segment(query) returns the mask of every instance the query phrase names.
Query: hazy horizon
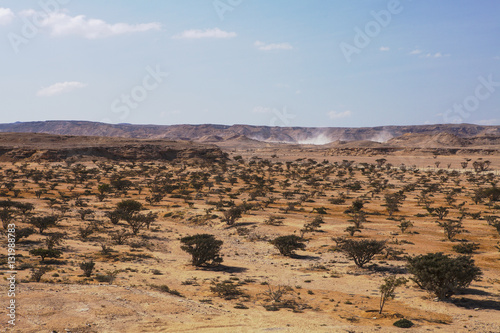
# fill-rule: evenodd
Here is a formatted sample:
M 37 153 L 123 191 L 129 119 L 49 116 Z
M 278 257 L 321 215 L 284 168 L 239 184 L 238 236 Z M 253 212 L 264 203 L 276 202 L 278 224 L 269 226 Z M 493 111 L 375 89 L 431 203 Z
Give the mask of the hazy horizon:
M 215 123 L 184 123 L 172 124 L 134 123 L 114 123 L 88 120 L 76 119 L 72 120 L 66 119 L 53 119 L 51 120 L 41 120 L 21 121 L 17 121 L 6 123 L 0 123 L 0 125 L 46 122 L 86 122 L 117 126 L 121 125 L 140 126 L 223 126 L 227 127 L 236 126 L 269 127 L 292 128 L 292 127 L 313 128 L 365 128 L 388 127 L 398 127 L 421 126 L 440 126 L 444 125 L 457 126 L 474 126 L 497 127 L 500 125 L 488 125 L 469 123 L 441 123 L 419 124 L 408 124 L 396 125 L 392 124 L 369 126 L 291 126 L 277 125 L 273 126 L 269 125 L 257 125 L 238 123 L 231 124 Z

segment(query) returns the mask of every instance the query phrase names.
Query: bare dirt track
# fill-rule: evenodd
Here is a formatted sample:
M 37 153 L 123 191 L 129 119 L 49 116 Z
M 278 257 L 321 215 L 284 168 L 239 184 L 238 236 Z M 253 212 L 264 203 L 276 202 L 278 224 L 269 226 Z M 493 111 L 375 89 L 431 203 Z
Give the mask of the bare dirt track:
M 406 318 L 415 323 L 407 332 L 500 332 L 500 235 L 488 219 L 500 215 L 499 202 L 492 197 L 479 197 L 478 190 L 495 187 L 499 179 L 500 157 L 485 151 L 470 155 L 452 154 L 440 155 L 434 150 L 411 150 L 379 153 L 352 146 L 342 155 L 331 146 L 291 145 L 253 142 L 240 137 L 219 144 L 219 148 L 209 144 L 150 140 L 146 142 L 131 139 L 83 138 L 33 135 L 34 141 L 13 135 L 0 143 L 6 149 L 31 149 L 36 151 L 30 156 L 14 155 L 0 164 L 0 198 L 3 222 L 15 223 L 18 231 L 33 226 L 33 217 L 58 216 L 58 223 L 41 233 L 38 229 L 16 243 L 18 277 L 16 327 L 10 327 L 4 315 L 0 327 L 5 332 L 306 332 L 394 332 L 403 330 L 392 325 L 397 319 Z M 409 277 L 405 257 L 437 252 L 458 256 L 453 246 L 464 243 L 475 243 L 480 247 L 471 253 L 475 263 L 483 272 L 482 278 L 445 301 L 439 301 L 412 282 L 397 289 L 395 299 L 389 301 L 379 315 L 379 287 L 387 276 Z M 186 236 L 207 233 L 223 241 L 221 252 L 224 260 L 219 267 L 193 267 L 190 254 L 181 249 L 181 239 Z M 373 239 L 387 242 L 388 248 L 361 269 L 340 250 L 333 238 Z M 135 200 L 143 206 L 137 214 L 157 214 L 150 226 L 142 225 L 137 232 L 120 243 L 115 236 L 120 232 L 132 233 L 132 225 L 122 218 L 115 222 L 107 216 L 125 200 Z M 319 227 L 304 233 L 305 248 L 292 257 L 281 255 L 269 241 L 283 235 L 299 235 L 305 224 L 320 216 L 324 223 Z M 88 146 L 119 149 L 133 147 L 122 159 L 88 154 L 56 154 L 57 159 L 40 158 L 40 151 L 77 148 Z M 453 240 L 447 239 L 433 209 L 444 206 L 449 212 L 443 220 L 461 221 L 463 229 Z M 353 224 L 349 210 L 357 199 L 362 201 L 366 219 L 353 237 L 345 230 Z M 60 257 L 42 259 L 29 250 L 48 247 L 47 239 L 63 233 L 63 241 L 54 247 L 62 252 Z M 160 159 L 154 154 L 139 154 L 145 145 L 178 151 L 173 159 Z M 211 288 L 224 283 L 237 286 L 243 293 L 234 298 L 218 296 Z M 405 197 L 398 209 L 389 215 L 384 196 L 402 191 Z M 287 290 L 281 301 L 271 300 L 268 292 L 282 286 Z M 242 213 L 231 225 L 225 214 L 233 207 L 241 207 Z M 80 263 L 93 259 L 95 266 L 89 277 L 84 276 Z M 38 283 L 34 281 L 32 271 L 44 267 L 49 268 Z M 32 204 L 35 209 L 24 211 L 8 202 Z M 412 221 L 413 226 L 403 233 L 398 226 L 402 220 Z M 476 171 L 472 163 L 489 161 L 487 170 Z M 0 260 L 5 279 L 8 268 L 5 249 Z M 10 299 L 4 291 L 0 296 L 0 304 L 7 305 Z M 47 146 L 49 140 L 56 140 L 54 146 Z M 6 247 L 6 232 L 1 243 Z

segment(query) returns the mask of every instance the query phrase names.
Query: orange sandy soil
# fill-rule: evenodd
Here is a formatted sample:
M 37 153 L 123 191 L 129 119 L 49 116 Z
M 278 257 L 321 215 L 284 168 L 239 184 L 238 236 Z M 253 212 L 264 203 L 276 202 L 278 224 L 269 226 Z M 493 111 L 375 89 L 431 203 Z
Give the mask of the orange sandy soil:
M 140 171 L 129 179 L 145 187 L 140 194 L 132 187 L 125 196 L 110 195 L 101 203 L 95 198 L 98 183 L 92 178 L 70 190 L 63 177 L 58 178 L 56 187 L 38 198 L 33 194 L 40 188 L 35 182 L 16 180 L 16 188 L 22 189 L 18 199 L 5 189 L 2 199 L 35 203 L 37 214 L 57 212 L 58 203 L 51 209 L 44 198 L 59 198 L 58 190 L 70 196 L 77 192 L 95 214 L 83 222 L 73 199 L 68 202 L 69 209 L 57 227 L 50 228 L 47 232 L 66 232 L 68 236 L 62 246 L 63 256 L 48 263 L 52 268 L 39 283 L 30 281 L 30 269 L 21 269 L 20 265 L 39 267 L 39 259 L 28 254 L 29 249 L 44 246 L 40 241 L 47 236 L 35 234 L 17 244 L 17 251 L 24 256 L 18 260 L 17 320 L 15 327 L 9 327 L 5 313 L 0 320 L 3 332 L 282 332 L 393 332 L 403 330 L 392 325 L 399 317 L 409 319 L 416 325 L 407 332 L 500 332 L 500 253 L 495 247 L 500 240 L 498 233 L 482 219 L 464 218 L 465 232 L 456 237 L 481 244 L 473 259 L 483 272 L 482 281 L 475 281 L 463 294 L 452 296 L 453 302 L 439 302 L 412 282 L 396 290 L 396 299 L 387 301 L 383 314 L 378 314 L 380 294 L 378 290 L 384 278 L 395 273 L 410 278 L 404 272 L 405 260 L 380 256 L 361 269 L 340 252 L 334 251 L 332 237 L 345 236 L 349 217 L 344 212 L 354 199 L 368 192 L 365 177 L 356 171 L 353 179 L 364 182 L 362 191 L 348 191 L 340 185 L 324 190 L 324 196 L 312 196 L 313 202 L 303 202 L 296 211 L 285 213 L 281 210 L 288 201 L 297 201 L 299 196 L 286 201 L 281 195 L 282 189 L 278 183 L 287 178 L 276 174 L 273 196 L 278 200 L 263 210 L 250 210 L 230 228 L 217 217 L 203 223 L 194 223 L 189 218 L 204 216 L 208 205 L 206 200 L 219 201 L 219 195 L 213 192 L 216 188 L 231 187 L 233 193 L 242 190 L 234 201 L 237 205 L 244 199 L 251 202 L 241 179 L 233 187 L 226 183 L 201 190 L 202 197 L 188 200 L 166 196 L 158 205 L 150 205 L 144 200 L 149 194 L 146 183 L 153 175 L 142 176 Z M 370 238 L 388 241 L 389 245 L 411 256 L 437 251 L 453 254 L 452 246 L 459 243 L 446 240 L 441 229 L 436 224 L 437 217 L 414 215 L 427 213 L 415 200 L 419 189 L 409 193 L 401 209 L 393 217 L 405 217 L 415 224 L 410 233 L 401 233 L 382 205 L 384 193 L 396 192 L 404 183 L 382 173 L 395 187 L 374 196 L 365 206 L 368 221 L 355 239 Z M 119 226 L 112 225 L 104 215 L 104 211 L 113 209 L 118 202 L 130 198 L 140 201 L 147 209 L 157 213 L 159 217 L 149 230 L 144 230 L 125 245 L 114 245 L 109 239 L 110 232 L 126 226 L 122 220 Z M 221 269 L 198 269 L 190 265 L 190 255 L 180 249 L 180 238 L 197 233 L 209 233 L 224 241 L 221 253 L 225 258 Z M 327 207 L 320 232 L 307 233 L 307 249 L 297 252 L 298 258 L 282 257 L 268 241 L 280 235 L 297 234 L 304 224 L 319 215 L 312 208 Z M 287 285 L 294 291 L 287 296 L 306 306 L 301 312 L 285 309 L 270 312 L 265 310 L 267 286 Z M 232 300 L 221 299 L 209 290 L 214 281 L 238 281 L 247 296 Z M 468 183 L 462 172 L 459 177 L 464 190 L 456 196 L 457 202 L 467 201 L 468 212 L 500 215 L 499 211 L 482 204 L 474 205 L 469 195 L 473 185 Z M 104 221 L 100 230 L 84 241 L 79 236 L 78 227 L 93 221 Z M 113 284 L 99 283 L 94 276 L 112 270 L 121 270 Z M 91 258 L 97 263 L 91 278 L 85 278 L 79 266 L 82 261 Z M 154 163 L 155 167 L 164 166 L 175 175 L 201 169 L 196 166 L 185 167 Z M 373 163 L 380 157 L 347 157 L 326 157 L 331 161 L 351 160 Z M 302 191 L 308 193 L 313 189 L 302 180 L 288 178 L 291 184 L 286 191 L 293 191 L 299 183 Z M 327 199 L 342 192 L 347 193 L 346 204 L 332 205 Z M 283 226 L 271 226 L 263 223 L 271 215 L 284 217 Z M 152 285 L 164 285 L 181 293 L 181 297 L 154 289 Z M 446 204 L 443 193 L 434 193 L 432 207 Z M 230 164 L 228 173 L 237 170 L 253 173 L 253 167 Z M 55 165 L 30 163 L 28 169 L 49 170 Z M 2 163 L 1 170 L 6 178 L 6 169 L 16 169 L 20 164 Z M 101 241 L 113 248 L 109 256 L 101 253 Z M 107 162 L 118 170 L 131 169 L 124 163 Z M 7 306 L 9 300 L 5 290 L 0 296 L 0 304 Z M 449 158 L 457 170 L 464 157 Z M 415 182 L 417 177 L 407 173 L 403 182 Z M 61 162 L 58 173 L 72 175 Z M 447 189 L 455 187 L 451 178 L 442 184 Z M 436 160 L 431 156 L 415 159 L 431 163 Z M 15 224 L 19 228 L 27 225 L 18 217 Z M 284 153 L 271 161 L 288 160 Z M 458 215 L 457 209 L 450 208 L 450 218 Z M 447 160 L 440 156 L 441 167 L 446 169 Z M 108 175 L 102 174 L 100 183 L 108 183 Z M 498 166 L 498 160 L 485 156 L 493 162 L 492 167 Z M 86 162 L 87 169 L 95 168 L 94 163 Z M 143 242 L 142 246 L 130 246 L 131 242 Z M 441 182 L 438 176 L 430 175 L 434 182 Z M 237 304 L 243 305 L 249 309 L 234 308 Z M 325 157 L 313 156 L 320 163 Z M 248 236 L 240 228 L 248 228 Z M 216 209 L 211 213 L 222 216 Z M 257 197 L 256 203 L 266 198 Z M 335 170 L 329 182 L 335 179 Z

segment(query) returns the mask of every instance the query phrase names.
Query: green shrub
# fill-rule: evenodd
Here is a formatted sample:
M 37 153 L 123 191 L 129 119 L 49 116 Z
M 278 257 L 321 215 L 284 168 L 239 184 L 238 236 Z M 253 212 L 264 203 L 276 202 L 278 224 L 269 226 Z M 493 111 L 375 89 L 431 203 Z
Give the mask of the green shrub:
M 336 205 L 344 204 L 345 203 L 345 199 L 343 198 L 332 198 L 328 200 L 331 204 Z
M 98 282 L 102 282 L 102 283 L 106 282 L 110 284 L 112 284 L 116 278 L 120 270 L 116 270 L 114 271 L 107 271 L 106 274 L 96 274 L 95 278 Z
M 270 304 L 268 305 L 264 305 L 264 307 L 266 310 L 267 311 L 279 311 L 280 309 L 280 307 L 279 307 L 274 304 Z
M 289 235 L 285 236 L 280 236 L 269 242 L 274 245 L 282 255 L 290 257 L 294 255 L 296 250 L 303 249 L 307 246 L 303 243 L 303 239 L 301 237 L 294 235 Z
M 91 261 L 83 261 L 80 265 L 79 267 L 83 270 L 84 274 L 86 277 L 90 277 L 95 266 L 95 264 L 92 259 Z
M 37 268 L 32 268 L 31 271 L 31 280 L 39 283 L 43 275 L 47 273 L 51 268 L 49 267 L 39 267 Z
M 407 283 L 407 279 L 403 277 L 397 278 L 394 276 L 389 276 L 384 279 L 384 282 L 379 288 L 381 294 L 380 303 L 379 314 L 382 314 L 383 308 L 385 304 L 388 299 L 394 299 L 395 295 L 395 292 L 396 288 Z
M 472 254 L 475 250 L 479 249 L 479 244 L 475 243 L 463 243 L 455 245 L 452 247 L 455 252 L 462 254 Z
M 26 228 L 21 228 L 16 230 L 16 236 L 15 241 L 16 243 L 20 241 L 22 238 L 26 238 L 35 233 L 35 230 L 31 227 L 24 227 Z
M 348 239 L 342 241 L 339 245 L 339 249 L 344 253 L 351 259 L 352 259 L 357 266 L 361 268 L 367 263 L 372 260 L 374 256 L 381 253 L 386 247 L 386 242 L 384 241 L 370 240 L 366 239 L 357 241 L 355 240 Z
M 233 225 L 237 219 L 241 218 L 243 211 L 244 211 L 242 207 L 236 206 L 235 207 L 231 207 L 231 208 L 223 212 L 223 221 L 224 221 L 229 225 Z
M 400 319 L 393 323 L 394 326 L 401 328 L 409 328 L 415 325 L 414 324 L 414 323 L 407 319 L 403 318 L 404 319 Z
M 153 284 L 149 286 L 161 292 L 169 293 L 169 294 L 180 297 L 184 297 L 179 291 L 172 289 L 171 289 L 166 285 L 153 285 Z
M 107 275 L 100 274 L 96 274 L 95 279 L 99 282 L 103 282 L 101 283 L 107 282 L 105 283 L 110 283 L 111 279 L 111 277 Z
M 455 258 L 441 253 L 430 253 L 425 255 L 420 255 L 412 258 L 408 258 L 407 268 L 409 273 L 413 275 L 412 280 L 421 288 L 433 294 L 440 299 L 448 298 L 454 294 L 460 289 L 468 287 L 474 280 L 478 280 L 482 273 L 480 269 L 474 264 L 474 260 L 469 256 L 459 256 Z
M 183 237 L 180 242 L 185 244 L 181 246 L 181 249 L 191 254 L 192 256 L 192 264 L 197 267 L 202 266 L 216 266 L 220 264 L 223 260 L 219 253 L 222 245 L 223 241 L 216 239 L 213 235 L 207 234 L 199 234 L 191 236 Z
M 43 234 L 45 230 L 49 228 L 49 227 L 56 226 L 59 219 L 59 217 L 54 215 L 49 215 L 51 216 L 35 216 L 30 218 L 29 223 L 34 226 L 34 227 L 39 229 L 39 234 Z
M 400 225 L 399 223 L 398 228 L 400 228 L 401 232 L 404 233 L 410 228 L 413 227 L 413 223 L 410 221 L 403 219 L 400 221 Z
M 60 257 L 62 253 L 60 250 L 52 249 L 37 248 L 29 251 L 30 254 L 36 256 L 40 256 L 41 258 L 41 262 L 45 262 L 45 258 L 58 258 Z
M 225 281 L 220 283 L 216 283 L 215 285 L 210 287 L 210 290 L 218 296 L 223 298 L 226 299 L 233 299 L 237 298 L 242 295 L 243 295 L 243 293 L 237 285 L 233 284 L 233 282 L 229 281 Z

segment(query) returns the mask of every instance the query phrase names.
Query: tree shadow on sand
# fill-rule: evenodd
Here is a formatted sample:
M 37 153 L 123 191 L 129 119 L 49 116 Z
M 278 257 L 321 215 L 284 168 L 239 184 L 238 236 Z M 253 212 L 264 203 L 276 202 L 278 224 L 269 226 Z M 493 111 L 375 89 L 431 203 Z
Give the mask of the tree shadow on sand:
M 469 309 L 494 310 L 500 311 L 500 302 L 495 300 L 478 300 L 463 297 L 459 298 L 456 298 L 451 301 L 455 306 L 464 308 Z
M 294 254 L 289 257 L 295 259 L 308 260 L 317 260 L 322 259 L 319 256 L 303 255 Z
M 257 225 L 257 223 L 255 222 L 238 222 L 240 223 L 236 223 L 233 225 L 229 227 L 243 227 Z
M 407 271 L 406 267 L 390 266 L 392 265 L 386 266 L 381 266 L 378 264 L 373 264 L 369 266 L 368 265 L 368 270 L 375 272 L 384 272 L 394 274 L 405 274 L 408 272 Z
M 221 264 L 217 266 L 209 269 L 212 271 L 224 272 L 231 273 L 242 273 L 248 271 L 248 269 L 243 267 L 229 266 Z

